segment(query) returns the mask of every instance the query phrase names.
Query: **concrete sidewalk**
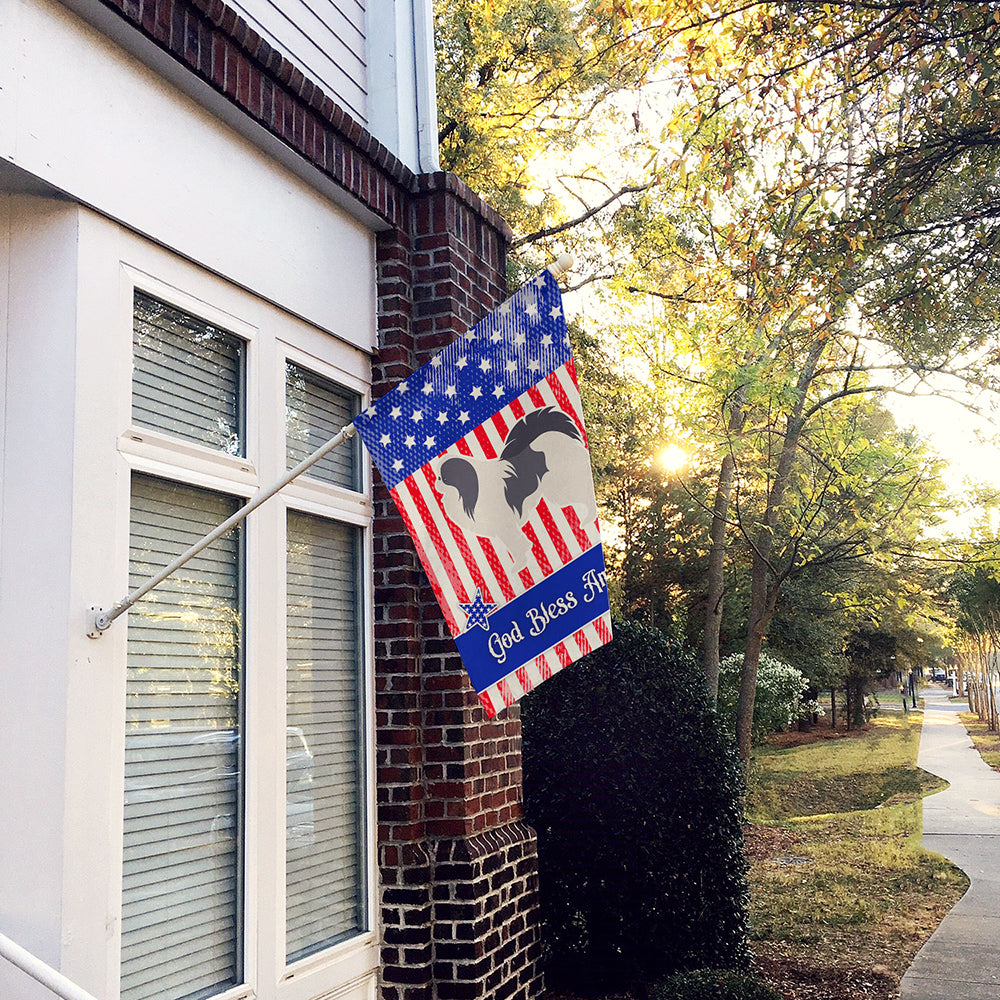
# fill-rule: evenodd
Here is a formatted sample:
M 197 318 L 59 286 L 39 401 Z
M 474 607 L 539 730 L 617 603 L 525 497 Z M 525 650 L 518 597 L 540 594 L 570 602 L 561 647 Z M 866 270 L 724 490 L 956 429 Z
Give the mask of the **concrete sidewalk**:
M 947 692 L 933 688 L 924 690 L 925 708 L 918 758 L 919 766 L 949 781 L 950 788 L 923 800 L 923 845 L 928 849 L 943 855 L 963 870 L 972 880 L 969 889 L 922 948 L 901 982 L 900 1000 L 997 1000 L 1000 996 L 1000 775 L 983 763 L 956 714 L 968 707 L 963 703 L 949 703 Z

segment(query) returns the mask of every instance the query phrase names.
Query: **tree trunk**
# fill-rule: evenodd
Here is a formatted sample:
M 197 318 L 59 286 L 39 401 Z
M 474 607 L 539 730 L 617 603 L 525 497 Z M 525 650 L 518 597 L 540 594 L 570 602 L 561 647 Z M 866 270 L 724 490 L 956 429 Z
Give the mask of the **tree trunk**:
M 818 338 L 811 347 L 799 374 L 796 387 L 797 397 L 786 422 L 775 474 L 768 493 L 763 521 L 752 546 L 750 613 L 737 708 L 736 730 L 738 750 L 746 773 L 749 768 L 752 739 L 752 724 L 760 653 L 767 627 L 774 612 L 782 577 L 775 570 L 771 563 L 781 512 L 806 420 L 804 416 L 807 390 L 814 376 L 826 342 L 824 338 Z
M 724 588 L 724 567 L 726 548 L 726 535 L 729 500 L 735 469 L 735 460 L 732 452 L 727 452 L 722 461 L 713 509 L 713 514 L 710 531 L 710 549 L 707 576 L 708 593 L 706 598 L 702 656 L 703 667 L 710 703 L 713 708 L 717 706 L 720 663 L 720 637 L 723 614 Z
M 744 769 L 748 768 L 752 746 L 752 729 L 756 690 L 756 683 L 762 646 L 768 625 L 774 613 L 777 596 L 777 587 L 767 588 L 769 568 L 767 557 L 770 553 L 770 545 L 765 545 L 766 553 L 757 549 L 754 553 L 751 566 L 750 616 L 741 675 L 736 717 L 737 746 Z
M 859 678 L 855 684 L 853 715 L 853 723 L 859 728 L 863 728 L 867 721 L 864 702 L 864 692 L 865 682 Z
M 713 708 L 717 706 L 720 663 L 720 635 L 723 616 L 726 537 L 730 498 L 735 475 L 735 456 L 730 446 L 723 457 L 713 507 L 713 513 L 710 531 L 710 548 L 707 575 L 708 590 L 705 603 L 705 621 L 703 637 L 702 661 L 710 702 Z M 745 422 L 743 407 L 746 391 L 743 386 L 734 393 L 733 404 L 728 423 L 728 432 L 731 437 L 740 434 Z
M 745 770 L 749 768 L 752 739 L 752 724 L 756 690 L 756 681 L 762 644 L 777 601 L 780 580 L 776 578 L 769 589 L 768 578 L 774 575 L 771 559 L 778 522 L 804 423 L 801 414 L 805 396 L 805 385 L 800 384 L 800 397 L 794 413 L 788 418 L 776 471 L 768 496 L 764 520 L 753 547 L 749 620 L 737 707 L 736 730 L 738 751 Z M 819 351 L 812 356 L 809 371 L 814 370 Z
M 988 726 L 989 731 L 994 732 L 998 732 L 998 716 L 995 687 L 993 681 L 992 674 L 988 669 L 985 676 L 985 680 L 987 695 L 989 719 Z
M 836 730 L 836 688 L 830 688 L 831 698 L 831 729 Z

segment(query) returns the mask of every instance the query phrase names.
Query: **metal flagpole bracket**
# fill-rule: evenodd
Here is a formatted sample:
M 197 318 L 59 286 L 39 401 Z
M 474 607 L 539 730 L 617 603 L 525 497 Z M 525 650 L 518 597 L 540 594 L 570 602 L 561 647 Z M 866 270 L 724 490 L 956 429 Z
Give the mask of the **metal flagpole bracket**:
M 260 490 L 254 497 L 227 519 L 192 545 L 145 583 L 108 610 L 92 605 L 88 611 L 91 624 L 86 636 L 96 639 L 100 637 L 118 617 L 209 545 L 247 517 L 252 512 L 337 447 L 355 436 L 357 430 L 352 422 L 343 428 L 339 432 L 268 488 Z
M 107 619 L 107 616 L 104 608 L 96 606 L 91 606 L 88 610 L 88 619 L 91 623 L 91 627 L 87 631 L 88 638 L 99 638 L 102 632 L 107 628 L 110 623 Z

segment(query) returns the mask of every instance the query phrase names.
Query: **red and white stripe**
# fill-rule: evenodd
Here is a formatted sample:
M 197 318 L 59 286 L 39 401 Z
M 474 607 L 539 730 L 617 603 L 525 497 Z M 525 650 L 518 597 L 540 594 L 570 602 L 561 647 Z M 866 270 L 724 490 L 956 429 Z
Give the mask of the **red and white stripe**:
M 502 606 L 601 541 L 598 521 L 581 525 L 573 508 L 554 510 L 541 501 L 522 529 L 532 543 L 532 553 L 523 567 L 516 567 L 510 553 L 487 539 L 464 534 L 446 515 L 434 486 L 434 475 L 428 464 L 390 491 L 416 543 L 418 552 L 453 635 L 464 631 L 466 617 L 458 605 L 471 602 L 478 588 L 487 602 Z M 552 405 L 571 416 L 586 441 L 580 397 L 572 361 L 566 363 L 441 454 L 496 460 L 514 423 L 529 411 Z

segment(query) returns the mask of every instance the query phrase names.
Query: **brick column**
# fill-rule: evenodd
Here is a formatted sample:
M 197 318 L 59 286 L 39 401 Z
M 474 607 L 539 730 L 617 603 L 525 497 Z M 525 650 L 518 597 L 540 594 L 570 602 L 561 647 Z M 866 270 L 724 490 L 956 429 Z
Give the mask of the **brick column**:
M 391 1000 L 529 1000 L 540 992 L 536 846 L 533 832 L 521 820 L 521 735 L 518 708 L 505 710 L 494 722 L 487 719 L 467 678 L 433 594 L 387 491 L 376 485 L 375 571 L 379 834 L 384 939 L 383 998 Z M 407 230 L 386 232 L 379 237 L 380 348 L 373 378 L 376 398 L 468 328 L 506 296 L 504 265 L 509 232 L 503 222 L 451 174 L 421 176 L 409 205 Z

